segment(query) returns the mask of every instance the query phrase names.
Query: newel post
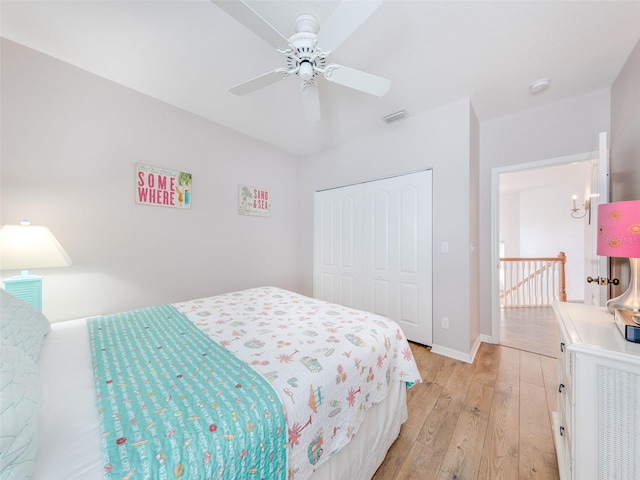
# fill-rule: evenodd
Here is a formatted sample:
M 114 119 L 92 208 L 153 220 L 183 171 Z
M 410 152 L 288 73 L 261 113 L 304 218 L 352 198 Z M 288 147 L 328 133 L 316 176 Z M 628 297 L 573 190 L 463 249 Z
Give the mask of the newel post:
M 560 263 L 559 282 L 560 280 L 560 301 L 566 302 L 566 287 L 565 272 L 566 254 L 561 251 L 558 256 Z

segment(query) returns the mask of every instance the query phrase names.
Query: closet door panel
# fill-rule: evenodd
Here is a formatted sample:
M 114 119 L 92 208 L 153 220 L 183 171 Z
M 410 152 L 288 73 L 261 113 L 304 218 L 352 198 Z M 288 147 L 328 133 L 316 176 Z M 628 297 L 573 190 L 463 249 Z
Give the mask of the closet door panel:
M 315 197 L 314 232 L 314 297 L 355 308 L 362 308 L 356 278 L 361 268 L 359 264 L 361 255 L 358 249 L 361 235 L 361 221 L 359 217 L 360 201 L 360 189 L 355 188 L 335 189 L 317 193 Z
M 391 318 L 390 291 L 390 285 L 388 280 L 373 280 L 372 285 L 372 307 L 367 311 Z
M 417 326 L 419 319 L 419 292 L 417 286 L 414 284 L 400 283 L 400 305 L 401 307 L 399 319 L 404 323 L 410 323 Z
M 365 241 L 363 245 L 364 258 L 363 281 L 365 285 L 364 296 L 365 310 L 383 314 L 398 322 L 409 339 L 428 345 L 432 345 L 432 320 L 431 233 L 431 171 L 426 171 L 363 184 L 365 189 L 363 194 L 365 207 L 363 224 Z M 383 290 L 379 285 L 383 282 L 389 286 Z
M 318 230 L 314 234 L 314 296 L 389 317 L 399 323 L 410 340 L 428 345 L 432 345 L 432 239 L 431 170 L 359 184 L 316 193 L 316 213 L 315 226 Z M 319 288 L 316 283 L 319 268 L 333 278 L 331 296 L 321 290 L 330 288 L 327 281 Z M 323 246 L 332 238 L 335 244 L 331 247 Z M 331 220 L 320 221 L 318 216 Z
M 418 188 L 413 185 L 404 188 L 400 193 L 400 203 L 400 246 L 399 251 L 401 256 L 400 261 L 400 272 L 414 275 L 418 273 L 418 230 L 420 218 L 419 215 L 419 206 L 418 202 L 419 196 Z
M 386 273 L 389 269 L 389 247 L 390 201 L 388 192 L 377 190 L 369 193 L 365 188 L 365 198 L 368 198 L 370 205 L 370 214 L 364 218 L 366 224 L 370 225 L 365 231 L 370 237 L 365 239 L 364 250 L 368 255 L 372 255 L 372 269 L 376 272 Z

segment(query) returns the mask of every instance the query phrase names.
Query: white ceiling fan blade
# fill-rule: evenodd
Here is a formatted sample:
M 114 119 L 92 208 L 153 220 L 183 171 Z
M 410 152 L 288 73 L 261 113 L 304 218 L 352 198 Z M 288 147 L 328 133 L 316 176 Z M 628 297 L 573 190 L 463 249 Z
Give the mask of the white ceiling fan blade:
M 279 31 L 265 20 L 265 19 L 242 0 L 212 0 L 212 2 L 219 6 L 223 10 L 274 47 L 281 48 L 288 46 L 288 39 L 282 35 Z
M 383 0 L 365 0 L 367 1 L 342 0 L 322 27 L 317 36 L 318 44 L 325 52 L 332 52 L 337 48 L 381 6 Z
M 232 87 L 228 90 L 233 94 L 241 96 L 277 82 L 285 77 L 281 69 L 277 69 L 264 74 Z
M 318 88 L 314 80 L 310 82 L 303 82 L 302 87 L 303 106 L 306 120 L 310 122 L 320 121 L 321 115 Z
M 389 90 L 391 86 L 391 81 L 381 77 L 340 65 L 333 64 L 327 67 L 326 79 L 335 83 L 354 89 L 373 95 L 381 97 L 385 95 Z

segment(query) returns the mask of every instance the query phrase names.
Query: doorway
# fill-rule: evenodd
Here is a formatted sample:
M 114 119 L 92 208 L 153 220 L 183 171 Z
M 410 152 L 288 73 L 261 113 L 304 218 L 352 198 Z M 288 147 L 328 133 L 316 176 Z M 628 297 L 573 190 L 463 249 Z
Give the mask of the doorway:
M 572 218 L 572 196 L 576 196 L 577 206 L 583 207 L 584 200 L 590 200 L 591 213 L 600 201 L 608 201 L 608 190 L 601 186 L 609 180 L 602 172 L 608 172 L 608 155 L 606 134 L 600 134 L 600 147 L 598 151 L 518 165 L 492 169 L 492 264 L 498 266 L 500 257 L 500 240 L 506 235 L 512 241 L 506 241 L 502 248 L 508 257 L 525 255 L 554 256 L 567 247 L 558 247 L 557 241 L 573 228 L 583 233 L 577 237 L 578 248 L 574 248 L 573 260 L 569 265 L 571 278 L 568 282 L 567 301 L 585 302 L 585 297 L 591 301 L 593 296 L 585 287 L 586 271 L 592 269 L 595 253 L 591 242 L 596 223 L 592 214 L 590 223 L 587 213 L 581 218 Z M 500 272 L 496 267 L 492 272 L 492 338 L 497 344 L 502 341 L 502 330 L 509 334 L 504 325 L 505 321 L 521 322 L 521 326 L 514 329 L 520 335 L 526 350 L 533 350 L 534 338 L 526 338 L 526 327 L 533 325 L 532 319 L 548 318 L 549 331 L 555 332 L 554 317 L 550 308 L 535 315 L 534 311 L 509 312 L 508 316 L 517 317 L 517 321 L 506 318 L 500 305 Z M 574 168 L 583 168 L 587 178 L 582 178 L 577 185 L 569 181 L 575 175 Z M 560 234 L 547 231 L 545 223 L 557 224 L 561 227 Z M 535 248 L 553 248 L 558 251 L 538 253 Z M 543 328 L 531 328 L 531 335 L 538 335 Z M 601 199 L 597 198 L 598 191 L 605 193 Z M 505 233 L 510 227 L 513 231 L 509 234 Z M 534 227 L 533 234 L 529 227 Z M 554 345 L 554 340 L 548 342 Z

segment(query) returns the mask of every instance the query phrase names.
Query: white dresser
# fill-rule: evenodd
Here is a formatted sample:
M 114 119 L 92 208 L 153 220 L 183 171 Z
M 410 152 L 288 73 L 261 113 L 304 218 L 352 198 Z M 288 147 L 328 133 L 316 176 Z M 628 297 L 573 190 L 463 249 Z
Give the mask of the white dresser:
M 557 409 L 553 416 L 554 436 L 561 480 L 640 480 L 640 344 L 629 342 L 624 339 L 614 323 L 612 314 L 605 308 L 568 303 L 554 303 L 553 308 L 559 323 L 558 378 Z

